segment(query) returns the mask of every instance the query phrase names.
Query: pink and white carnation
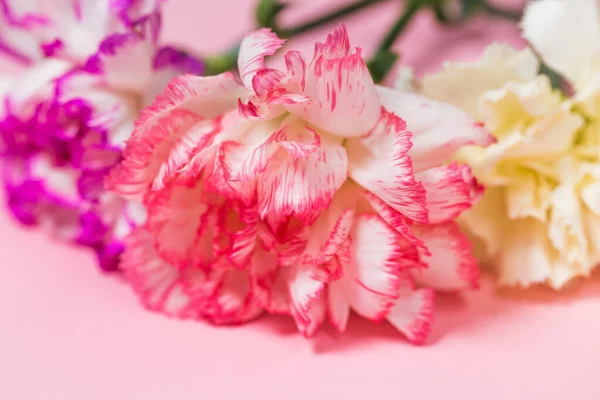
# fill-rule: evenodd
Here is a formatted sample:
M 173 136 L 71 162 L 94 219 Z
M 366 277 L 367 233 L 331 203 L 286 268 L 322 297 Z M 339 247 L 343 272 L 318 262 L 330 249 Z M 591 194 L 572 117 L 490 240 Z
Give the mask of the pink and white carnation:
M 45 2 L 49 12 L 35 2 L 0 1 L 0 12 L 7 23 L 0 28 L 0 48 L 12 61 L 22 65 L 21 71 L 7 84 L 0 109 L 0 147 L 3 164 L 2 172 L 8 207 L 18 220 L 27 225 L 40 225 L 56 236 L 95 249 L 103 270 L 115 270 L 123 247 L 122 240 L 134 226 L 145 220 L 143 208 L 104 190 L 104 176 L 121 158 L 121 151 L 132 132 L 140 109 L 154 99 L 171 77 L 184 73 L 202 73 L 202 63 L 182 52 L 169 47 L 159 47 L 160 14 L 157 1 L 64 1 Z
M 144 109 L 125 150 L 123 162 L 109 173 L 108 186 L 125 198 L 145 203 L 148 222 L 128 237 L 122 266 L 125 275 L 148 308 L 178 317 L 205 318 L 217 323 L 239 323 L 258 316 L 261 311 L 291 315 L 303 335 L 312 336 L 327 318 L 340 332 L 345 330 L 351 310 L 373 321 L 387 320 L 414 343 L 422 343 L 429 332 L 434 310 L 434 290 L 456 291 L 478 287 L 479 270 L 469 243 L 453 219 L 476 202 L 482 190 L 464 165 L 444 163 L 461 145 L 489 143 L 490 137 L 478 123 L 456 108 L 413 94 L 375 86 L 358 48 L 351 48 L 346 29 L 342 26 L 316 45 L 311 61 L 295 50 L 285 53 L 285 71 L 268 67 L 264 61 L 285 43 L 266 28 L 248 35 L 241 44 L 238 63 L 240 79 L 231 73 L 207 77 L 186 75 L 174 78 L 151 106 Z

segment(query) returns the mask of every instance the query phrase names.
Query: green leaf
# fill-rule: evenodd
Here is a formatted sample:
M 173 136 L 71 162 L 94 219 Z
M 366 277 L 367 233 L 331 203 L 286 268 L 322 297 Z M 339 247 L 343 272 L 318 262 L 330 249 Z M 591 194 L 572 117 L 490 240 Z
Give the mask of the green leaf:
M 400 56 L 396 52 L 389 50 L 382 50 L 377 53 L 368 63 L 368 67 L 375 82 L 379 82 L 385 78 L 396 62 Z
M 276 30 L 276 20 L 278 15 L 286 6 L 286 4 L 282 3 L 278 0 L 261 0 L 258 5 L 256 9 L 256 18 L 258 23 L 260 27 L 267 27 Z

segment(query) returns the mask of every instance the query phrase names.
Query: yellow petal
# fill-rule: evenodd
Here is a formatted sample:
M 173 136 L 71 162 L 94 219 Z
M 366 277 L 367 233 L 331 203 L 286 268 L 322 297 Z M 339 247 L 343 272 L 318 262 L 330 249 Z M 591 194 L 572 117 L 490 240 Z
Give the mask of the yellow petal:
M 507 214 L 510 219 L 516 219 L 530 217 L 534 218 L 541 222 L 546 222 L 549 208 L 551 203 L 553 186 L 549 180 L 542 176 L 531 171 L 525 171 L 520 178 L 506 187 L 505 194 L 505 199 L 507 207 Z
M 442 72 L 424 77 L 421 82 L 421 93 L 432 98 L 452 104 L 461 108 L 475 118 L 479 118 L 479 99 L 487 91 L 500 88 L 508 81 L 526 81 L 534 78 L 539 68 L 538 60 L 530 49 L 518 50 L 514 49 L 509 46 L 500 44 L 493 44 L 487 47 L 480 61 L 469 63 L 445 63 Z

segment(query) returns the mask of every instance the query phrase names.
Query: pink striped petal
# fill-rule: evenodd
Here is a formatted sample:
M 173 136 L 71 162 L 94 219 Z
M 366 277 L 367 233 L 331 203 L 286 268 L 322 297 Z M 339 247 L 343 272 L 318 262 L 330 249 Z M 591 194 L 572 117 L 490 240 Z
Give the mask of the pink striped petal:
M 400 213 L 389 206 L 383 201 L 368 191 L 364 191 L 364 195 L 372 209 L 378 214 L 380 218 L 402 235 L 402 237 L 412 243 L 419 252 L 425 254 L 429 254 L 428 250 L 423 241 L 412 234 L 412 224 Z
M 406 124 L 399 117 L 382 109 L 380 119 L 376 126 L 365 136 L 360 139 L 349 140 L 346 146 L 349 159 L 349 176 L 356 182 L 378 197 L 395 210 L 408 218 L 421 223 L 427 223 L 427 211 L 425 199 L 425 189 L 415 178 L 411 158 L 407 155 L 411 147 L 411 133 L 406 130 Z
M 433 225 L 413 226 L 413 230 L 416 236 L 423 240 L 431 254 L 427 255 L 422 254 L 421 258 L 428 268 L 413 272 L 413 276 L 418 283 L 440 290 L 451 291 L 466 289 L 474 289 L 479 287 L 479 281 L 480 273 L 478 263 L 472 252 L 472 245 L 455 222 L 448 222 L 443 224 Z
M 397 299 L 402 282 L 408 279 L 407 270 L 417 265 L 416 254 L 398 232 L 394 230 L 376 215 L 364 214 L 355 218 L 354 228 L 350 236 L 352 245 L 352 260 L 350 264 L 344 266 L 344 278 L 349 280 L 352 289 L 351 302 L 352 307 L 357 313 L 366 318 L 378 321 L 383 320 Z
M 378 87 L 378 93 L 384 107 L 391 112 L 402 115 L 412 135 L 413 146 L 410 152 L 413 161 L 415 172 L 419 172 L 434 167 L 440 166 L 449 160 L 460 147 L 467 145 L 478 145 L 485 146 L 492 143 L 494 139 L 483 126 L 483 124 L 474 120 L 465 112 L 453 106 L 433 100 L 413 93 L 403 92 L 383 87 Z
M 352 51 L 348 33 L 345 25 L 341 25 L 326 37 L 325 42 L 316 42 L 315 44 L 314 55 L 311 64 L 314 64 L 319 58 L 324 57 L 328 59 L 333 59 L 345 57 L 351 55 Z
M 179 318 L 205 318 L 216 324 L 237 324 L 257 317 L 262 311 L 256 299 L 250 291 L 249 278 L 247 272 L 233 269 L 217 269 L 207 272 L 197 267 L 178 269 L 161 259 L 154 250 L 154 240 L 149 231 L 139 228 L 126 239 L 126 249 L 122 258 L 122 267 L 126 278 L 140 297 L 142 302 L 148 309 Z
M 204 119 L 214 118 L 236 108 L 238 100 L 244 93 L 243 89 L 236 80 L 232 73 L 228 72 L 219 75 L 204 77 L 192 75 L 182 75 L 171 80 L 163 92 L 157 96 L 153 104 L 142 110 L 132 137 L 143 136 L 149 130 L 153 129 L 165 115 L 175 110 L 187 110 Z
M 229 180 L 246 182 L 255 178 L 266 170 L 269 162 L 276 148 L 273 144 L 278 126 L 277 122 L 271 121 L 265 121 L 243 125 L 240 121 L 240 126 L 244 130 L 232 140 L 224 142 L 220 144 L 220 153 L 223 157 L 217 157 L 216 162 L 223 171 L 224 179 Z
M 346 150 L 340 145 L 333 144 L 320 147 L 317 151 L 311 152 L 304 158 L 295 159 L 286 151 L 292 147 L 286 145 L 286 150 L 280 149 L 273 157 L 268 169 L 259 177 L 258 186 L 258 203 L 259 211 L 262 217 L 270 213 L 274 213 L 280 216 L 288 216 L 293 215 L 308 222 L 316 213 L 328 207 L 335 193 L 347 178 L 347 159 Z M 293 151 L 294 154 L 299 155 L 297 151 Z
M 301 265 L 311 265 L 316 266 L 330 262 L 342 249 L 349 235 L 353 225 L 355 211 L 353 205 L 353 199 L 345 196 L 351 194 L 346 191 L 340 191 L 336 196 L 328 209 L 323 211 L 317 220 L 310 226 L 308 236 L 305 247 L 298 260 Z
M 297 51 L 288 51 L 284 57 L 286 66 L 286 71 L 287 73 L 285 85 L 288 90 L 293 93 L 303 93 L 306 85 L 306 63 L 302 54 Z
M 139 134 L 129 140 L 123 153 L 123 161 L 111 171 L 107 179 L 107 188 L 128 199 L 135 200 L 142 200 L 150 188 L 160 172 L 162 183 L 170 174 L 160 169 L 167 159 L 170 151 L 175 142 L 202 120 L 194 113 L 184 110 L 175 110 L 157 119 L 151 127 L 143 128 L 143 134 Z M 165 168 L 171 168 L 172 162 Z
M 208 319 L 213 323 L 218 325 L 227 324 L 239 324 L 255 318 L 260 315 L 263 311 L 259 304 L 257 298 L 251 293 L 251 282 L 247 271 L 235 269 L 214 269 L 210 275 L 210 279 L 215 283 L 213 292 L 208 295 L 201 310 L 202 316 Z
M 218 117 L 214 119 L 200 121 L 193 125 L 177 138 L 170 149 L 168 155 L 161 165 L 151 186 L 153 191 L 158 191 L 163 189 L 175 179 L 180 179 L 180 175 L 192 161 L 192 159 L 197 159 L 199 155 L 210 154 L 214 154 L 214 150 L 211 146 L 214 139 L 223 132 L 222 118 Z
M 246 36 L 241 43 L 238 58 L 238 69 L 243 83 L 246 88 L 252 90 L 253 88 L 253 79 L 257 72 L 265 68 L 264 59 L 267 56 L 273 55 L 283 44 L 286 41 L 278 38 L 269 28 L 263 28 L 252 33 Z
M 275 90 L 286 75 L 282 72 L 278 70 L 274 69 L 269 69 L 265 68 L 256 72 L 252 80 L 253 89 L 257 96 L 263 100 L 267 98 L 271 92 Z
M 408 340 L 415 344 L 423 344 L 427 338 L 431 330 L 435 305 L 435 290 L 428 288 L 413 290 L 409 285 L 400 291 L 400 295 L 391 309 L 387 319 L 393 326 L 406 336 Z
M 324 44 L 317 43 L 314 59 L 306 74 L 305 94 L 311 99 L 310 103 L 286 105 L 287 109 L 293 114 L 324 130 L 343 137 L 354 137 L 364 135 L 376 124 L 380 114 L 380 104 L 374 83 L 362 57 L 360 47 L 353 53 L 346 53 L 348 39 L 346 30 L 342 27 L 335 31 Z
M 304 336 L 308 337 L 312 336 L 323 322 L 325 318 L 326 311 L 325 304 L 325 298 L 323 291 L 330 275 L 328 269 L 324 267 L 315 268 L 314 266 L 301 266 L 294 269 L 289 278 L 289 290 L 291 313 L 295 320 L 299 330 Z
M 203 188 L 201 184 L 197 184 L 194 188 L 183 186 L 171 186 L 153 196 L 148 203 L 148 229 L 155 236 L 157 253 L 176 268 L 183 268 L 190 264 L 195 264 L 200 257 L 209 260 L 213 253 L 202 248 L 198 248 L 200 238 L 209 223 L 208 216 L 209 207 L 202 202 Z
M 196 302 L 198 295 L 187 292 L 185 279 L 204 282 L 206 278 L 205 274 L 198 269 L 184 278 L 182 271 L 174 267 L 159 257 L 155 250 L 153 237 L 150 232 L 143 228 L 137 228 L 125 241 L 125 250 L 122 256 L 121 265 L 126 280 L 130 283 L 145 307 L 153 311 L 180 318 L 196 318 L 200 314 Z
M 470 167 L 466 165 L 460 165 L 456 162 L 449 165 L 429 169 L 416 174 L 417 179 L 422 183 L 425 188 L 426 192 L 427 207 L 429 212 L 429 223 L 434 224 L 452 221 L 464 211 L 470 209 L 483 193 L 483 187 L 479 185 L 471 173 Z

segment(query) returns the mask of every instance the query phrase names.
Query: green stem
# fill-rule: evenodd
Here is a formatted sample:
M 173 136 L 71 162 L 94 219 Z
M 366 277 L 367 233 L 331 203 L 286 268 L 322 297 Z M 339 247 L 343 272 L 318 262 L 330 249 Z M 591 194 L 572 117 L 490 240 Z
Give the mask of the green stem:
M 381 52 L 388 51 L 394 43 L 399 35 L 402 33 L 419 10 L 423 4 L 423 1 L 417 0 L 409 0 L 401 16 L 388 32 L 380 44 L 377 51 L 378 53 Z
M 359 0 L 335 10 L 328 14 L 320 17 L 315 20 L 287 29 L 282 29 L 277 31 L 278 34 L 283 37 L 288 38 L 301 34 L 329 23 L 360 10 L 373 5 L 384 2 L 389 0 Z
M 388 32 L 379 45 L 376 53 L 368 63 L 368 66 L 374 81 L 379 82 L 385 78 L 397 60 L 398 56 L 395 52 L 391 51 L 391 48 L 396 41 L 400 34 L 404 32 L 413 18 L 423 6 L 429 4 L 428 0 L 407 0 L 406 5 L 400 17 Z
M 486 1 L 482 1 L 481 7 L 490 15 L 511 20 L 512 21 L 520 21 L 522 15 L 521 11 L 509 10 L 497 7 L 493 5 Z

